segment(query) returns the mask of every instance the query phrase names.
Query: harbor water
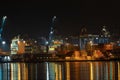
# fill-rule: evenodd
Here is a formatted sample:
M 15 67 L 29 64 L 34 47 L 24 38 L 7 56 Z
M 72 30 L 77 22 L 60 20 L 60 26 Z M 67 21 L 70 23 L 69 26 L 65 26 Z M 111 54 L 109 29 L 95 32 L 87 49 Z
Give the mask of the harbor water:
M 120 62 L 118 61 L 91 61 L 81 62 L 77 61 L 79 62 L 47 62 L 31 63 L 0 63 L 0 80 L 120 80 Z

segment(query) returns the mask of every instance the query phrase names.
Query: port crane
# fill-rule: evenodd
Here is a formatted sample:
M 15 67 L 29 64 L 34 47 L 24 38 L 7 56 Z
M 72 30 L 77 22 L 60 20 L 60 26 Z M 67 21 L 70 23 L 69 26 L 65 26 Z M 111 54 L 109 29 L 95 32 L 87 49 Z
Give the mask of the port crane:
M 52 24 L 50 30 L 48 43 L 50 44 L 48 45 L 51 45 L 54 35 L 54 25 L 56 18 L 56 16 L 53 16 L 52 20 Z
M 3 28 L 5 24 L 7 17 L 8 16 L 3 16 L 2 21 L 0 28 L 0 43 L 2 40 L 2 36 Z

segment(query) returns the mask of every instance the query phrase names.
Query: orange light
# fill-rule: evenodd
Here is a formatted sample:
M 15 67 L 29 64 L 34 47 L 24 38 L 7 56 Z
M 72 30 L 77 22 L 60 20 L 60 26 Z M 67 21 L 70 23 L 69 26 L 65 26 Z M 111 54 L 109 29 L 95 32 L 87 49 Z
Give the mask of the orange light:
M 105 46 L 105 50 L 112 50 L 113 49 L 113 45 L 109 44 L 108 44 L 106 45 Z

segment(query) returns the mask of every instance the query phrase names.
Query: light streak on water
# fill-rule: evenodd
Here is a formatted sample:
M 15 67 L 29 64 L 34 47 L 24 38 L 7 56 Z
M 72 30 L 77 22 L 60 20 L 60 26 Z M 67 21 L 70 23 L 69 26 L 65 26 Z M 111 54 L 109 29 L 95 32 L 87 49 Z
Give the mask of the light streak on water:
M 47 76 L 47 80 L 49 80 L 49 69 L 48 62 L 46 62 L 46 69 L 47 73 L 46 76 L 47 74 L 46 78 Z
M 94 80 L 93 77 L 93 65 L 91 61 L 90 63 L 90 80 Z
M 120 62 L 118 62 L 118 80 L 120 80 L 120 63 L 119 65 Z
M 0 77 L 1 75 L 0 80 L 2 80 L 2 75 L 3 77 L 2 72 L 2 65 L 0 63 Z
M 62 72 L 61 65 L 58 65 L 59 74 L 58 72 L 59 76 L 59 80 L 62 80 Z
M 106 72 L 105 80 L 108 80 L 108 65 L 109 64 L 105 63 L 105 71 L 106 69 L 105 74 Z
M 68 62 L 66 62 L 66 77 L 67 79 L 65 80 L 70 80 L 70 63 Z
M 99 80 L 99 67 L 97 62 L 96 65 L 96 80 Z
M 108 62 L 64 62 L 66 63 L 53 62 L 37 63 L 38 64 L 34 63 L 1 63 L 0 66 L 0 80 L 32 80 L 32 79 L 36 80 L 40 79 L 41 80 L 120 80 L 120 62 L 115 62 L 112 61 Z
M 58 74 L 57 65 L 55 63 L 55 80 L 58 80 L 59 76 L 58 78 Z
M 112 62 L 110 62 L 110 80 L 113 80 L 113 68 L 112 70 L 113 66 L 112 68 Z

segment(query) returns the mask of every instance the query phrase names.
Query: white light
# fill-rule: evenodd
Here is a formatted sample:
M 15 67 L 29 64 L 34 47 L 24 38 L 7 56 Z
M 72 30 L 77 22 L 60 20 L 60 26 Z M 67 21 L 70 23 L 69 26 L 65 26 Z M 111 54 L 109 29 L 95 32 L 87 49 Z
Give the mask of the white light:
M 53 34 L 53 31 L 49 32 L 52 34 Z
M 11 60 L 9 56 L 5 56 L 4 59 L 4 61 L 10 61 Z
M 98 37 L 95 38 L 98 39 Z
M 7 17 L 8 16 L 4 16 L 3 19 L 6 19 Z
M 11 60 L 9 56 L 8 55 L 7 59 L 9 62 Z
M 46 41 L 46 44 L 48 44 L 48 41 Z
M 37 41 L 34 42 L 37 43 Z
M 54 20 L 56 17 L 57 16 L 54 16 Z
M 2 41 L 3 46 L 5 44 L 7 43 L 4 41 Z
M 26 43 L 24 40 L 23 43 Z
M 64 38 L 67 40 L 68 40 L 68 38 Z
M 93 45 L 93 41 L 90 41 L 90 44 Z

